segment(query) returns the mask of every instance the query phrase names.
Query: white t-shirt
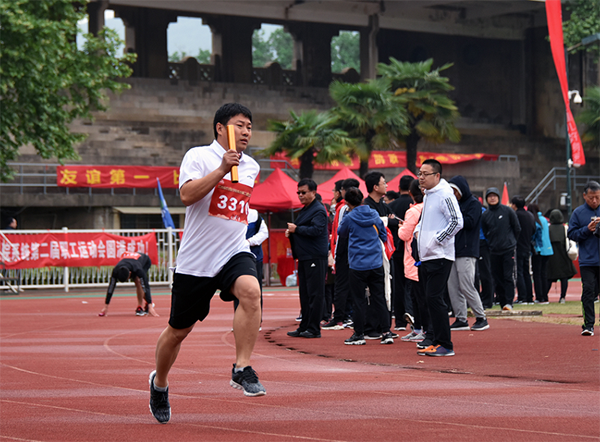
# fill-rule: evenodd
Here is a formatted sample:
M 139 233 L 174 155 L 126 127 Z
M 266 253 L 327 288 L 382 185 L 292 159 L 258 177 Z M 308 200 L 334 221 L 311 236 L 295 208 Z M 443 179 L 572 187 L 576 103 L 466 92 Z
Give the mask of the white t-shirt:
M 250 157 L 243 154 L 238 167 L 239 184 L 230 183 L 231 178 L 229 172 L 222 181 L 202 199 L 186 208 L 186 220 L 183 238 L 177 259 L 176 273 L 204 277 L 214 277 L 233 256 L 241 252 L 250 252 L 249 246 L 246 240 L 247 220 L 249 197 L 260 169 L 258 164 Z M 225 149 L 215 140 L 211 145 L 192 148 L 185 155 L 180 168 L 180 188 L 188 181 L 202 178 L 217 169 L 221 164 Z

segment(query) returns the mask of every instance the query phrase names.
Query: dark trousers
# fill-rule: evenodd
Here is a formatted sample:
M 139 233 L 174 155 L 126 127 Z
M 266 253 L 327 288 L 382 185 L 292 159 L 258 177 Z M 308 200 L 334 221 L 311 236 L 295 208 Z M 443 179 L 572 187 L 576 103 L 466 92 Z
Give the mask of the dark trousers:
M 515 286 L 514 279 L 514 251 L 510 251 L 503 254 L 490 254 L 492 274 L 494 278 L 496 294 L 501 307 L 513 304 Z
M 453 262 L 445 259 L 435 259 L 433 260 L 425 261 L 421 263 L 424 284 L 426 301 L 428 306 L 433 334 L 433 344 L 442 346 L 447 349 L 453 349 L 448 313 L 448 308 L 444 300 L 444 295 Z
M 494 286 L 490 263 L 490 253 L 488 243 L 484 240 L 480 240 L 480 255 L 477 268 L 479 277 L 476 286 L 479 290 L 480 297 L 484 308 L 489 309 L 493 307 L 494 293 Z
M 326 284 L 325 288 L 323 308 L 323 320 L 329 321 L 331 319 L 332 311 L 333 294 L 335 283 L 329 283 L 331 284 Z
M 385 298 L 384 289 L 384 274 L 383 267 L 376 268 L 378 269 L 362 271 L 350 269 L 350 291 L 352 296 L 354 307 L 353 318 L 355 335 L 363 335 L 365 332 L 365 326 L 367 310 L 369 303 L 373 315 L 372 318 L 376 329 L 381 332 L 388 332 L 390 328 L 390 319 Z M 370 294 L 368 301 L 365 292 L 368 286 Z
M 547 269 L 547 264 L 550 256 L 545 256 L 534 254 L 532 257 L 532 263 L 533 281 L 535 292 L 535 297 L 538 302 L 546 302 L 548 299 L 547 295 L 550 287 L 550 284 L 548 280 Z
M 530 273 L 530 252 L 520 253 L 517 250 L 517 279 L 518 301 L 523 302 L 533 302 L 532 283 Z
M 343 322 L 347 315 L 349 295 L 349 268 L 348 263 L 347 250 L 338 251 L 336 258 L 336 271 L 333 299 L 334 311 L 333 313 L 335 322 Z
M 327 265 L 327 259 L 323 258 L 298 262 L 298 273 L 299 293 L 302 319 L 299 326 L 298 330 L 303 331 L 308 331 L 314 334 L 320 334 L 320 322 L 322 318 L 322 313 Z
M 595 320 L 595 313 L 594 300 L 598 297 L 600 282 L 600 266 L 580 266 L 580 270 L 582 285 L 582 293 L 581 298 L 584 320 L 584 327 L 586 328 L 594 326 Z
M 392 260 L 394 268 L 394 272 L 392 281 L 393 287 L 393 310 L 395 318 L 395 327 L 406 327 L 406 322 L 403 317 L 405 312 L 414 316 L 414 309 L 410 295 L 410 281 L 406 279 L 404 272 L 404 266 L 403 255 L 399 255 L 395 254 Z
M 424 284 L 420 281 L 407 280 L 411 287 L 411 291 L 410 292 L 412 300 L 414 316 L 415 321 L 414 326 L 415 329 L 421 329 L 424 333 L 430 326 L 430 321 L 424 289 Z

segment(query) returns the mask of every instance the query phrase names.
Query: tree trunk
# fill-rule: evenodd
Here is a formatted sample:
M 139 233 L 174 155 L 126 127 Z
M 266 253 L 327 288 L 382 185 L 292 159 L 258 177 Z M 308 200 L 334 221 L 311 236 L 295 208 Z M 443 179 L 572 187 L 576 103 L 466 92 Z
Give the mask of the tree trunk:
M 360 162 L 359 175 L 361 179 L 364 179 L 365 175 L 369 172 L 368 165 L 369 164 L 369 160 L 363 161 L 362 159 Z
M 414 129 L 406 139 L 406 151 L 407 167 L 410 171 L 416 175 L 417 173 L 416 160 L 417 162 L 417 153 L 418 143 L 421 137 L 417 133 Z
M 314 171 L 314 166 L 313 162 L 314 158 L 314 149 L 310 149 L 303 154 L 300 158 L 300 171 L 299 169 L 300 179 L 306 178 L 312 179 Z

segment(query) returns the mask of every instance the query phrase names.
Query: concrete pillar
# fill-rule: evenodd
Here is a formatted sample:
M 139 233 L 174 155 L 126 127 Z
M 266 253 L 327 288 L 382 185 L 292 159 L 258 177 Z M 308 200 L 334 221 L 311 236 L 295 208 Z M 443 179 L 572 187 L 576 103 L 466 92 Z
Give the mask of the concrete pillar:
M 257 20 L 244 17 L 220 16 L 203 19 L 203 23 L 210 26 L 212 33 L 213 48 L 212 61 L 215 65 L 215 76 L 217 81 L 239 83 L 252 83 L 252 35 L 255 29 L 260 29 L 261 23 Z
M 133 67 L 135 77 L 156 78 L 168 78 L 167 28 L 170 22 L 177 22 L 177 15 L 163 10 L 143 8 L 124 7 L 120 8 L 115 7 L 115 14 L 124 21 L 126 29 L 126 38 L 134 38 L 136 42 L 126 41 L 126 50 L 133 51 L 138 55 Z
M 331 38 L 339 33 L 339 28 L 330 25 L 314 23 L 295 23 L 289 25 L 289 31 L 295 39 L 296 58 L 300 55 L 301 59 L 296 61 L 296 66 L 299 66 L 300 70 L 299 75 L 302 81 L 302 86 L 321 87 L 328 87 L 331 81 Z
M 87 5 L 88 21 L 88 32 L 94 35 L 94 36 L 98 36 L 99 31 L 101 31 L 105 24 L 104 15 L 105 10 L 108 8 L 108 0 L 101 0 L 103 1 L 92 2 Z
M 377 73 L 378 54 L 377 37 L 379 30 L 379 16 L 375 14 L 369 17 L 369 26 L 360 30 L 360 73 L 361 81 L 375 78 Z

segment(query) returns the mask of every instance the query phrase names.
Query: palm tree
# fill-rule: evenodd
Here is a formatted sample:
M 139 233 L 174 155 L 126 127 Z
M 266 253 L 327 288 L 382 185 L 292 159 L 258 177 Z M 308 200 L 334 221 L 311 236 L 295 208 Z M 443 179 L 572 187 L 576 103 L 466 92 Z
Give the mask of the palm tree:
M 338 105 L 331 110 L 338 117 L 338 124 L 357 140 L 354 150 L 361 160 L 359 174 L 363 178 L 368 171 L 368 161 L 372 151 L 378 149 L 388 149 L 397 142 L 403 136 L 408 134 L 407 115 L 403 102 L 403 97 L 395 97 L 391 92 L 389 79 L 374 79 L 364 83 L 353 84 L 336 81 L 331 84 L 329 89 L 330 95 Z
M 416 173 L 416 163 L 418 144 L 422 138 L 431 142 L 440 143 L 445 141 L 458 142 L 460 138 L 460 134 L 454 123 L 459 116 L 457 108 L 447 94 L 455 88 L 449 84 L 448 78 L 440 76 L 440 72 L 452 66 L 452 64 L 447 64 L 432 71 L 433 59 L 415 63 L 401 62 L 391 57 L 389 65 L 381 63 L 378 66 L 378 73 L 389 80 L 395 95 L 399 97 L 403 97 L 409 120 L 409 133 L 403 139 L 406 145 L 407 159 L 407 167 L 411 172 Z
M 577 122 L 585 124 L 585 130 L 582 136 L 582 141 L 588 145 L 597 148 L 600 144 L 600 86 L 595 86 L 585 90 L 584 98 L 584 110 L 577 116 Z
M 303 112 L 299 115 L 290 110 L 291 119 L 283 122 L 271 120 L 268 123 L 268 129 L 277 133 L 277 137 L 269 147 L 263 150 L 262 154 L 269 156 L 279 152 L 285 152 L 293 159 L 300 158 L 300 178 L 312 178 L 314 170 L 314 163 L 321 164 L 327 164 L 337 160 L 348 164 L 349 151 L 356 142 L 349 137 L 348 133 L 335 124 L 335 116 L 328 112 L 318 113 L 314 111 Z

